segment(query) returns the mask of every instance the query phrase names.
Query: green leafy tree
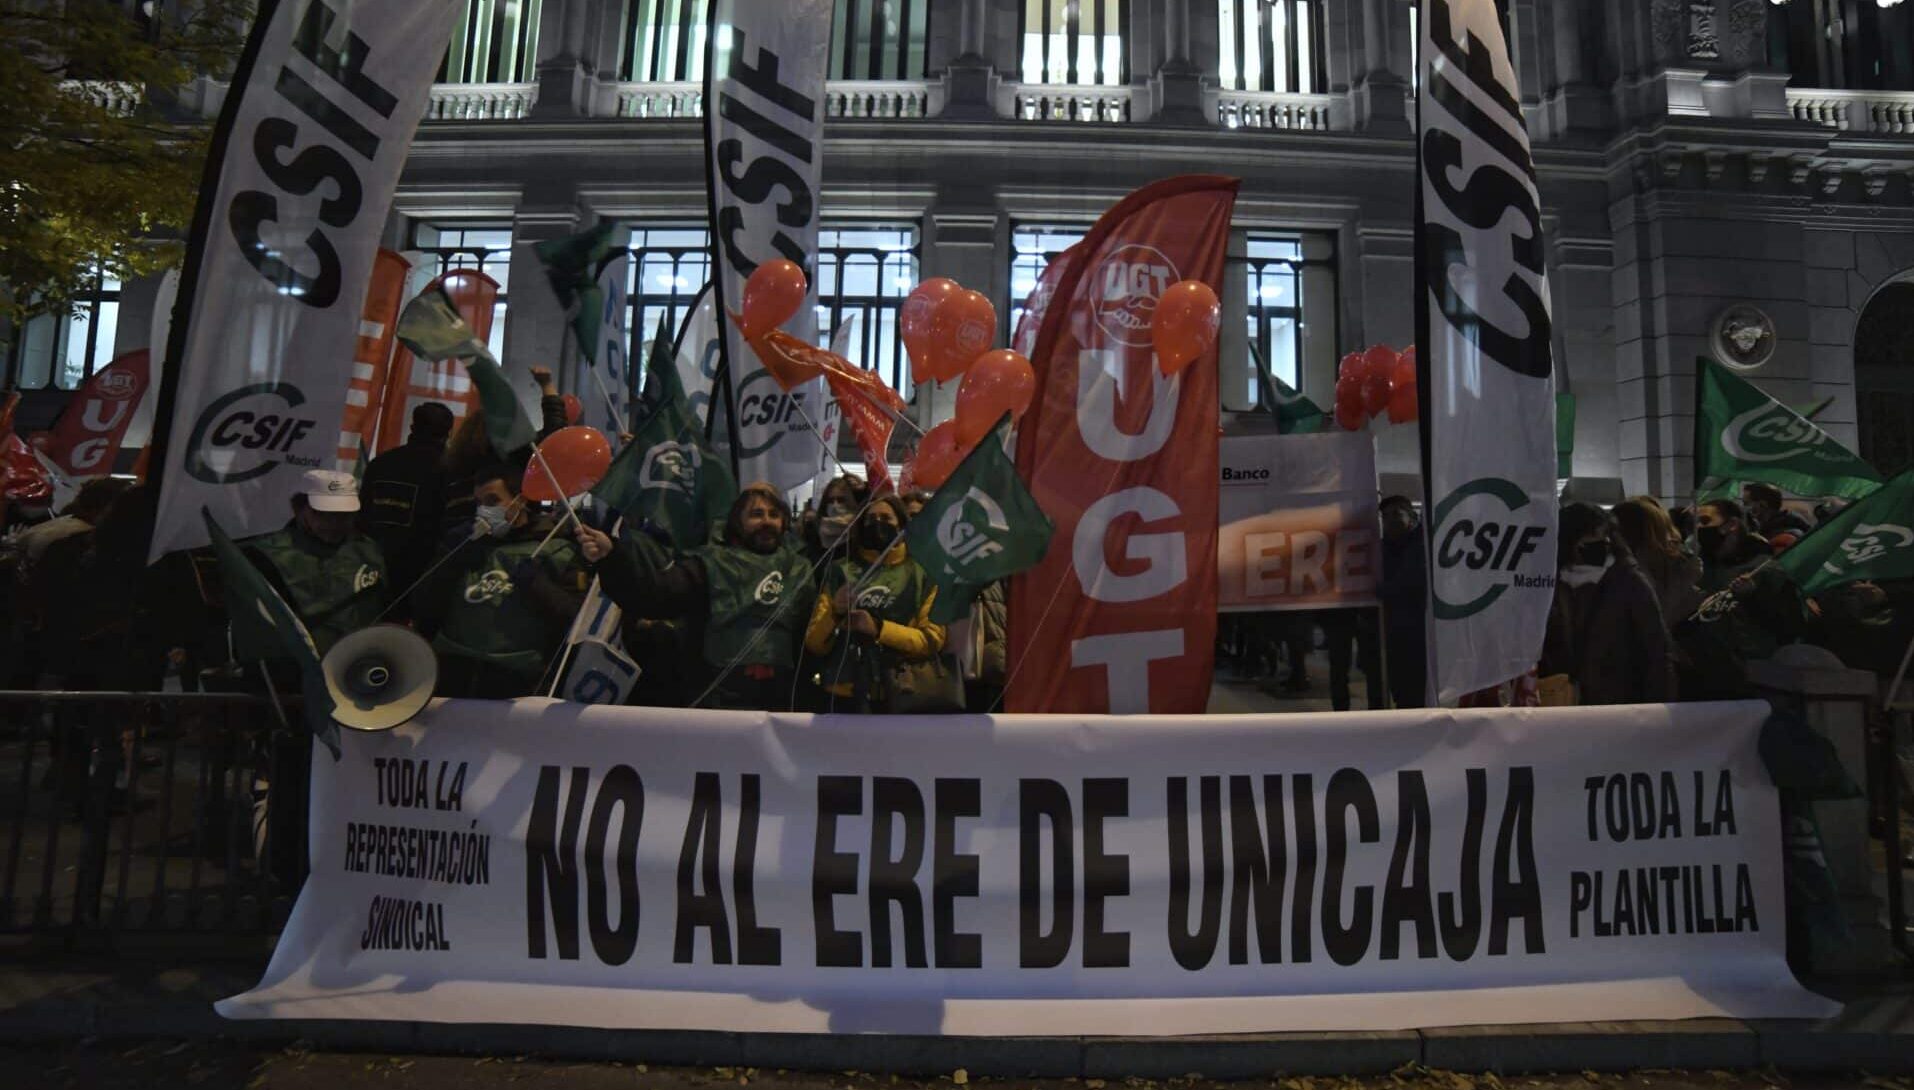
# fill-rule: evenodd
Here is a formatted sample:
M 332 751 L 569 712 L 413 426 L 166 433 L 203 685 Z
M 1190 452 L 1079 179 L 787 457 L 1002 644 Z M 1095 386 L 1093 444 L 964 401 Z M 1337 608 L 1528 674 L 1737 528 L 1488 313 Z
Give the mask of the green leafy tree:
M 194 208 L 212 128 L 189 92 L 198 76 L 227 77 L 238 55 L 254 5 L 250 0 L 0 0 L 0 174 L 0 315 L 15 328 L 35 314 L 66 309 L 92 282 L 96 266 L 121 279 L 151 275 L 179 262 Z

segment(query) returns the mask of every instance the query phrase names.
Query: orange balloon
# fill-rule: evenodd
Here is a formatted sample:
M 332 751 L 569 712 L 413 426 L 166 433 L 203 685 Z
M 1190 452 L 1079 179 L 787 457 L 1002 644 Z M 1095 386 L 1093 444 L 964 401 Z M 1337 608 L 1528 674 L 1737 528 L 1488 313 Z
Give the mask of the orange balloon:
M 933 278 L 922 282 L 910 293 L 901 309 L 899 321 L 900 336 L 910 358 L 913 384 L 928 381 L 932 376 L 932 317 L 939 304 L 946 298 L 963 290 L 955 281 L 945 278 Z
M 1391 377 L 1387 371 L 1372 369 L 1361 385 L 1361 394 L 1365 415 L 1373 416 L 1384 412 L 1388 406 L 1392 395 Z
M 567 393 L 562 396 L 566 421 L 568 425 L 578 424 L 583 414 L 583 403 L 575 394 Z
M 1363 353 L 1357 352 L 1350 352 L 1340 359 L 1338 374 L 1339 383 L 1343 381 L 1350 381 L 1358 385 L 1366 375 L 1366 362 Z
M 556 431 L 539 444 L 536 455 L 526 467 L 521 494 L 530 502 L 555 502 L 587 491 L 603 478 L 613 459 L 610 444 L 602 432 L 589 426 L 571 426 Z
M 1418 419 L 1419 407 L 1418 387 L 1413 381 L 1409 383 L 1396 385 L 1392 392 L 1387 409 L 1388 420 L 1397 425 Z
M 1361 405 L 1339 400 L 1335 409 L 1335 420 L 1344 429 L 1350 431 L 1360 430 L 1364 421 Z
M 1370 347 L 1364 354 L 1364 362 L 1367 374 L 1380 374 L 1386 377 L 1392 374 L 1399 357 L 1397 352 L 1389 346 L 1380 344 Z
M 1010 349 L 998 349 L 978 357 L 965 374 L 957 396 L 955 415 L 959 439 L 967 448 L 981 441 L 1006 412 L 1020 419 L 1031 403 L 1036 387 L 1034 369 L 1027 358 Z
M 997 333 L 997 316 L 993 305 L 982 293 L 972 290 L 960 290 L 946 294 L 931 313 L 929 350 L 930 378 L 941 383 L 962 374 L 977 358 L 990 349 Z
M 776 259 L 759 265 L 747 279 L 743 293 L 740 326 L 747 337 L 760 336 L 781 326 L 799 311 L 808 291 L 808 283 L 801 267 L 787 259 Z
M 1220 303 L 1214 291 L 1206 284 L 1197 280 L 1184 280 L 1168 286 L 1156 303 L 1151 331 L 1160 371 L 1165 376 L 1175 375 L 1215 347 L 1221 315 Z
M 1417 381 L 1415 348 L 1411 347 L 1404 352 L 1398 359 L 1392 378 L 1392 385 L 1398 388 L 1405 385 L 1414 385 Z
M 969 447 L 960 441 L 955 419 L 942 422 L 925 433 L 908 468 L 908 474 L 914 487 L 934 490 L 944 484 L 969 452 Z

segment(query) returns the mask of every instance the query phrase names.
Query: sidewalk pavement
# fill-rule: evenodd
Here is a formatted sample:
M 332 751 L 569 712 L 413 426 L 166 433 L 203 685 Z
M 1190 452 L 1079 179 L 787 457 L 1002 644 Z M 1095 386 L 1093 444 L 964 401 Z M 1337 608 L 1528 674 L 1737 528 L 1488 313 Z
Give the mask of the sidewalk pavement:
M 1410 1064 L 1455 1071 L 1529 1072 L 1776 1068 L 1789 1071 L 1914 1073 L 1914 985 L 1898 983 L 1848 997 L 1843 1014 L 1826 1022 L 1707 1020 L 1466 1027 L 1398 1032 L 1311 1033 L 1169 1038 L 968 1038 L 752 1034 L 604 1030 L 558 1027 L 328 1021 L 227 1022 L 212 1010 L 213 1001 L 252 986 L 264 966 L 264 958 L 210 959 L 187 966 L 129 957 L 36 957 L 0 950 L 0 1042 L 169 1039 L 234 1041 L 281 1046 L 301 1040 L 326 1050 L 537 1056 L 582 1060 L 934 1075 L 962 1067 L 978 1075 L 1171 1078 L 1197 1073 L 1216 1080 L 1287 1074 L 1383 1074 Z

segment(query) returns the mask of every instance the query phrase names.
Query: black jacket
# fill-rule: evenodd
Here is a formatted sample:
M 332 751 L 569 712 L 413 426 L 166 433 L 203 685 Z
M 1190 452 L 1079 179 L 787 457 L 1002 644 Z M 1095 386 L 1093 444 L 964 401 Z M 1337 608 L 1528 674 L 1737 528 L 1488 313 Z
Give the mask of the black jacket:
M 408 587 L 424 570 L 435 552 L 445 507 L 445 471 L 442 464 L 444 443 L 414 439 L 373 459 L 367 467 L 361 486 L 360 529 L 379 544 L 391 568 L 392 581 L 398 591 Z
M 1540 668 L 1541 675 L 1567 674 L 1576 682 L 1578 702 L 1584 705 L 1663 703 L 1674 698 L 1674 675 L 1669 653 L 1669 639 L 1653 589 L 1632 560 L 1614 562 L 1597 583 L 1575 587 L 1559 581 L 1547 625 Z

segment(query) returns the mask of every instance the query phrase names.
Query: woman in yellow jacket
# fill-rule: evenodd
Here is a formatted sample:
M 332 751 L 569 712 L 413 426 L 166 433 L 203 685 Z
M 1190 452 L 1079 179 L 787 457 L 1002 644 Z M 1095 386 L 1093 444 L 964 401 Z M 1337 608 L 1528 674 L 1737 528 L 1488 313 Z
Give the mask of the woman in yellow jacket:
M 850 555 L 831 564 L 820 576 L 820 590 L 806 634 L 806 650 L 821 662 L 816 678 L 833 711 L 882 712 L 892 672 L 901 664 L 932 659 L 943 650 L 947 629 L 928 620 L 936 589 L 920 565 L 910 559 L 899 537 L 908 519 L 902 500 L 891 494 L 874 500 L 850 531 Z

